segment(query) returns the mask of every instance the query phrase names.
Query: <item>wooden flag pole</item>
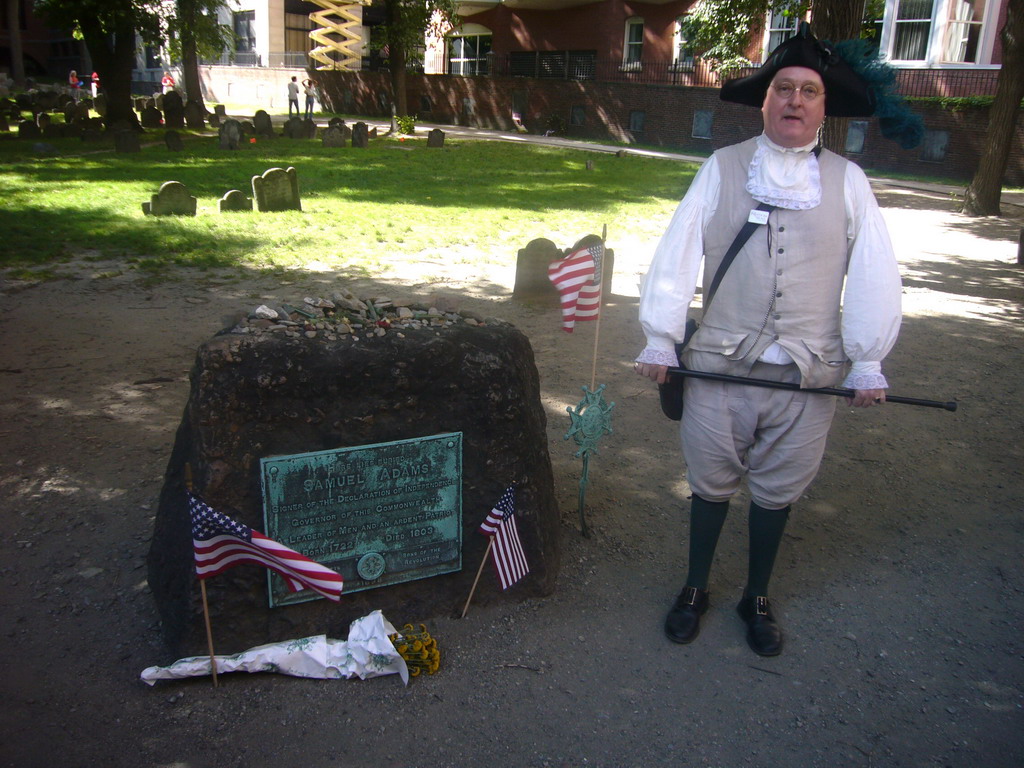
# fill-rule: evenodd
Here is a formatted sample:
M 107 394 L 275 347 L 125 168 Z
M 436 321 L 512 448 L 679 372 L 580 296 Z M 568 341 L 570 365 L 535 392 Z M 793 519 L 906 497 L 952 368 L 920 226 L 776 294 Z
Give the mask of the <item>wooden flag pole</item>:
M 607 225 L 605 224 L 602 231 L 602 248 L 604 252 L 602 259 L 602 266 L 599 284 L 598 314 L 595 326 L 595 330 L 594 343 L 592 357 L 592 369 L 590 390 L 593 391 L 596 385 L 596 373 L 599 342 L 600 328 L 603 311 L 603 288 L 605 280 L 605 269 L 607 265 L 607 251 L 606 247 Z
M 484 567 L 491 552 L 494 541 L 494 536 L 489 537 L 488 545 L 476 575 L 469 595 L 465 604 L 460 618 L 465 618 L 471 601 L 476 589 Z
M 213 684 L 215 688 L 219 686 L 213 641 L 211 624 L 208 606 L 207 592 L 206 588 L 205 579 L 199 579 L 200 583 L 203 610 L 210 660 L 210 665 Z M 191 468 L 190 464 L 186 463 L 184 467 L 184 480 L 187 491 L 191 492 L 193 487 Z
M 210 660 L 211 672 L 214 688 L 219 687 L 213 642 L 211 625 L 208 607 L 206 584 L 205 579 L 200 579 L 203 608 Z

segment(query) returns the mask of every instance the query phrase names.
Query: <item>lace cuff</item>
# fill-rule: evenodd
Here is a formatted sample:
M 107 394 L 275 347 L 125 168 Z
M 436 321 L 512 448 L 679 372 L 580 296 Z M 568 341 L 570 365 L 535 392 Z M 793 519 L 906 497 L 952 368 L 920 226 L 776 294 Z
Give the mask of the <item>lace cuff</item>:
M 648 347 L 636 358 L 635 362 L 656 365 L 664 365 L 670 367 L 678 367 L 679 361 L 674 352 L 675 351 L 662 350 Z
M 857 373 L 851 372 L 846 378 L 843 385 L 846 388 L 857 390 L 884 389 L 888 388 L 887 382 L 884 376 L 880 373 Z

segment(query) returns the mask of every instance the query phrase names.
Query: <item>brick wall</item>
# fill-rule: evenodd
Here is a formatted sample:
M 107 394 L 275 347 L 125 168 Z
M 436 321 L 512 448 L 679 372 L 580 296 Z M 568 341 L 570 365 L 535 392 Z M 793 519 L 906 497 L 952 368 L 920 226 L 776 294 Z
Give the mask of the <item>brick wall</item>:
M 760 116 L 756 109 L 720 102 L 717 89 L 516 78 L 473 78 L 436 75 L 420 76 L 409 74 L 407 81 L 409 111 L 425 121 L 512 131 L 513 104 L 531 133 L 542 133 L 557 122 L 559 135 L 578 138 L 618 141 L 704 153 L 760 133 Z M 846 155 L 864 167 L 881 172 L 905 173 L 969 181 L 973 175 L 984 141 L 989 110 L 976 108 L 954 113 L 931 104 L 913 107 L 923 117 L 925 128 L 946 149 L 940 159 L 922 159 L 924 147 L 906 150 L 881 136 L 876 120 L 868 120 L 862 153 Z M 390 83 L 386 72 L 316 72 L 330 108 L 343 113 L 390 116 Z M 1003 180 L 1009 186 L 1024 186 L 1024 120 L 1018 120 L 1016 137 Z M 695 131 L 695 121 L 707 131 Z

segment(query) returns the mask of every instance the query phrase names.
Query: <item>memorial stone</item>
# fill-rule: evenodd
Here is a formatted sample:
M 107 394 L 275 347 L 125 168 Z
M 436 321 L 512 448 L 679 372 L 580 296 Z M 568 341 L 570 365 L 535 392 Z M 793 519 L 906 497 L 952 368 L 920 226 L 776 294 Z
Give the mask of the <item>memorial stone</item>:
M 185 127 L 184 107 L 179 92 L 173 91 L 163 95 L 165 127 L 172 129 L 181 129 Z
M 74 102 L 69 102 L 63 106 L 63 111 L 64 119 L 65 123 L 71 123 L 75 119 L 76 115 L 75 106 Z
M 317 132 L 316 122 L 311 119 L 304 119 L 302 122 L 300 132 L 302 138 L 311 140 L 316 138 Z
M 212 128 L 219 128 L 222 122 L 220 117 L 214 113 L 215 114 L 208 114 L 209 126 Z
M 354 124 L 352 131 L 352 147 L 364 148 L 368 148 L 368 137 L 367 124 L 361 121 Z
M 140 118 L 140 122 L 143 128 L 159 128 L 163 122 L 163 116 L 159 110 L 151 104 L 142 110 Z
M 262 110 L 258 110 L 253 117 L 253 122 L 255 134 L 260 137 L 270 137 L 274 136 L 272 120 L 266 111 Z
M 241 190 L 229 190 L 218 202 L 218 212 L 249 211 L 253 211 L 253 203 L 252 198 L 247 197 Z
M 227 119 L 219 128 L 218 132 L 220 149 L 229 150 L 238 150 L 240 143 L 242 134 L 241 125 L 237 120 L 231 119 Z
M 321 329 L 313 337 L 269 319 L 226 330 L 199 347 L 191 377 L 191 390 L 167 467 L 148 558 L 148 584 L 160 613 L 162 636 L 175 654 L 203 653 L 205 637 L 193 560 L 188 506 L 184 487 L 185 465 L 190 465 L 193 487 L 209 505 L 266 534 L 276 530 L 281 542 L 317 559 L 345 552 L 335 569 L 347 574 L 341 603 L 317 600 L 280 606 L 264 570 L 240 566 L 206 582 L 211 604 L 217 606 L 216 637 L 226 648 L 239 648 L 337 630 L 376 608 L 403 621 L 425 621 L 461 610 L 488 542 L 475 531 L 508 486 L 515 481 L 516 519 L 531 573 L 505 593 L 491 573 L 478 582 L 474 606 L 551 594 L 558 571 L 560 523 L 547 444 L 546 420 L 533 353 L 526 336 L 508 324 L 489 318 L 456 315 L 454 322 L 413 303 L 414 314 L 426 316 L 406 326 L 378 299 L 375 310 L 390 326 L 382 334 L 350 333 L 331 338 Z M 387 577 L 444 559 L 447 546 L 461 537 L 461 571 L 390 584 Z M 303 462 L 310 471 L 284 499 L 260 479 L 281 463 Z M 446 496 L 454 476 L 445 456 L 454 435 L 461 436 L 461 482 L 458 496 Z M 438 528 L 456 520 L 461 507 L 461 530 L 448 539 Z M 441 454 L 424 450 L 440 440 Z M 369 488 L 390 478 L 395 486 Z M 419 498 L 404 495 L 408 489 L 427 494 Z M 335 510 L 331 498 L 345 502 Z M 320 461 L 333 453 L 335 463 Z
M 75 119 L 90 119 L 90 108 L 86 104 L 82 103 L 75 104 Z
M 560 305 L 560 295 L 548 277 L 548 268 L 551 262 L 563 258 L 564 254 L 553 241 L 545 238 L 538 238 L 529 242 L 525 248 L 519 250 L 517 255 L 515 279 L 512 298 L 517 301 L 555 307 Z
M 168 130 L 165 134 L 165 144 L 168 150 L 175 152 L 182 151 L 184 148 L 180 134 L 176 131 L 172 130 Z
M 332 127 L 328 127 L 324 132 L 322 136 L 322 145 L 326 148 L 336 148 L 345 147 L 346 143 L 344 133 L 340 128 Z
M 302 123 L 302 119 L 296 116 L 291 116 L 286 122 L 283 128 L 283 134 L 286 138 L 295 139 L 303 138 Z
M 93 108 L 101 117 L 105 117 L 107 113 L 107 99 L 106 95 L 101 93 L 96 96 L 93 103 Z
M 214 114 L 218 116 L 221 120 L 226 119 L 226 108 L 224 104 L 216 104 L 214 107 Z
M 52 120 L 50 114 L 45 112 L 41 112 L 36 117 L 36 124 L 41 131 L 45 131 L 46 128 L 51 125 Z
M 444 146 L 445 136 L 445 132 L 439 128 L 435 128 L 428 133 L 427 142 L 427 148 L 439 148 Z
M 191 196 L 186 186 L 178 181 L 169 181 L 162 184 L 157 194 L 152 195 L 150 202 L 141 203 L 144 214 L 157 216 L 166 215 L 177 215 L 196 216 L 197 202 L 195 197 Z
M 269 169 L 261 175 L 252 177 L 253 196 L 258 211 L 263 212 L 294 210 L 301 210 L 301 204 L 299 196 L 297 174 L 295 167 L 290 167 L 286 170 L 275 168 Z
M 34 121 L 24 120 L 18 123 L 18 136 L 22 139 L 37 139 L 41 137 L 41 131 Z

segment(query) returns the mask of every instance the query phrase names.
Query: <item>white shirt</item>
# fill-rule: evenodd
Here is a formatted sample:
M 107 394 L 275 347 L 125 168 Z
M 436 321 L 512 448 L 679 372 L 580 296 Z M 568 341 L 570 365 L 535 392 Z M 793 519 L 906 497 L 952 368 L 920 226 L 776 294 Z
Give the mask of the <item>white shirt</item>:
M 901 285 L 898 267 L 883 218 L 863 170 L 849 162 L 844 179 L 844 196 L 848 226 L 849 259 L 843 297 L 841 328 L 845 353 L 853 364 L 843 386 L 854 389 L 887 388 L 887 383 L 881 372 L 881 361 L 894 345 L 901 323 Z M 640 321 L 648 342 L 637 362 L 677 367 L 674 345 L 683 340 L 688 308 L 695 292 L 703 256 L 703 232 L 717 209 L 720 189 L 720 168 L 714 155 L 699 170 L 658 245 L 644 283 L 640 304 Z M 799 195 L 801 186 L 813 185 L 817 177 L 817 162 L 809 147 L 790 151 L 777 146 L 761 135 L 755 158 L 766 164 L 764 171 L 748 181 L 748 192 L 752 185 L 775 186 L 775 196 L 786 208 L 799 206 L 785 204 L 785 198 L 798 198 L 802 208 L 815 194 Z M 787 353 L 775 343 L 760 356 L 760 360 L 771 363 L 793 362 Z

